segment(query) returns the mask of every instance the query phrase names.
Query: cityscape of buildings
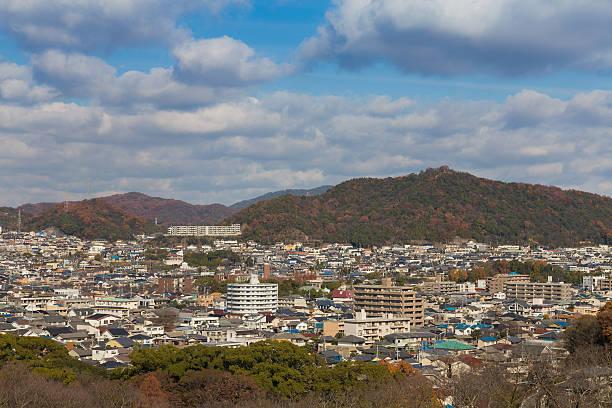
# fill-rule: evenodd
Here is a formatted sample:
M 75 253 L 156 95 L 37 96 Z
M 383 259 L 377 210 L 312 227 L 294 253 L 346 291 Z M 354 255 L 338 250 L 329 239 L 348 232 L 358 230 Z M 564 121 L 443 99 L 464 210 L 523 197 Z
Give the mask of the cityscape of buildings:
M 130 241 L 86 241 L 74 237 L 4 231 L 0 236 L 0 333 L 50 338 L 66 346 L 73 357 L 111 368 L 130 365 L 130 353 L 136 346 L 152 347 L 165 344 L 238 347 L 266 340 L 288 341 L 300 346 L 309 345 L 331 364 L 345 360 L 368 361 L 393 351 L 389 359 L 404 358 L 432 377 L 445 377 L 447 368 L 440 354 L 468 354 L 484 360 L 526 344 L 539 352 L 562 352 L 561 333 L 575 315 L 595 314 L 612 296 L 612 248 L 605 245 L 575 248 L 549 248 L 502 245 L 497 247 L 469 241 L 440 245 L 404 245 L 363 248 L 342 244 L 321 244 L 315 247 L 300 243 L 267 245 L 233 240 L 216 240 L 209 244 L 160 246 L 152 236 Z M 511 271 L 469 281 L 452 281 L 449 276 L 490 262 L 535 261 L 585 276 L 573 284 L 548 278 L 534 283 L 529 275 Z M 190 264 L 190 253 L 224 257 L 230 252 L 240 259 L 207 266 Z M 511 361 L 513 354 L 503 353 Z

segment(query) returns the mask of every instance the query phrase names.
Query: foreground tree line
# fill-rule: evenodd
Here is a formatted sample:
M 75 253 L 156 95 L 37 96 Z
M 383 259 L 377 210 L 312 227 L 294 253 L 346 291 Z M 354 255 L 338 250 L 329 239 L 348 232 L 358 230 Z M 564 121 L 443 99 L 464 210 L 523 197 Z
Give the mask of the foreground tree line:
M 567 357 L 559 360 L 551 354 L 537 356 L 510 367 L 497 364 L 486 364 L 480 369 L 431 382 L 406 363 L 343 363 L 329 367 L 314 353 L 306 347 L 301 348 L 286 342 L 263 342 L 235 349 L 206 347 L 201 345 L 179 348 L 168 346 L 136 350 L 131 354 L 132 364 L 129 368 L 105 371 L 71 358 L 62 345 L 46 339 L 0 335 L 0 407 L 163 407 L 276 407 L 371 407 L 442 408 L 442 403 L 451 401 L 455 407 L 476 408 L 553 408 L 612 407 L 612 301 L 595 316 L 586 316 L 576 320 L 566 334 Z
M 277 406 L 300 407 L 407 407 L 442 408 L 432 385 L 407 364 L 400 365 L 355 363 L 342 363 L 330 368 L 310 350 L 284 342 L 263 342 L 236 349 L 207 347 L 199 345 L 183 348 L 168 346 L 133 351 L 131 368 L 111 371 L 104 371 L 71 358 L 63 346 L 50 340 L 0 335 L 0 407 L 158 407 L 273 407 Z

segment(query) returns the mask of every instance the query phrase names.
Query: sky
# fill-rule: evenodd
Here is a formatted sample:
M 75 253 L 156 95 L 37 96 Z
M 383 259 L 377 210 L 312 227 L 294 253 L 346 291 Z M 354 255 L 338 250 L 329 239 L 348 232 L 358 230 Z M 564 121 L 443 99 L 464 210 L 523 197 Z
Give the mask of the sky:
M 612 3 L 608 0 L 195 0 L 1 0 L 0 5 L 0 205 L 69 200 L 133 191 L 197 203 L 230 203 L 286 188 L 310 188 L 354 178 L 398 176 L 444 165 L 487 178 L 552 185 L 612 196 Z

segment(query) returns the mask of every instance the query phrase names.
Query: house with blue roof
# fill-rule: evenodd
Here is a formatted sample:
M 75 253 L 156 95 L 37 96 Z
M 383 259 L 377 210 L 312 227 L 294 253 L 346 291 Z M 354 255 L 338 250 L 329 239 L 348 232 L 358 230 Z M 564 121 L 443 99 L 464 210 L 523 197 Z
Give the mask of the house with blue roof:
M 497 344 L 498 340 L 498 338 L 494 336 L 485 336 L 478 339 L 477 346 L 479 349 L 496 344 Z
M 457 340 L 451 339 L 441 340 L 435 341 L 432 347 L 435 350 L 442 350 L 450 352 L 454 354 L 464 354 L 475 349 L 475 347 L 471 345 Z

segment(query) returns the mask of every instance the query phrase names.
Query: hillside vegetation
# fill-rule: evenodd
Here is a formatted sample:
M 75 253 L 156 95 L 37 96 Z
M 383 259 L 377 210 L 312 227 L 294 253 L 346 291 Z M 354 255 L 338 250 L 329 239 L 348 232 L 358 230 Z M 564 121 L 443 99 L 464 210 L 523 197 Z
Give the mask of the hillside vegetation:
M 32 230 L 42 230 L 53 227 L 57 228 L 66 234 L 88 239 L 106 239 L 110 240 L 129 239 L 135 235 L 154 231 L 155 227 L 145 220 L 141 218 L 129 215 L 99 199 L 94 199 L 57 205 L 39 215 L 28 219 L 25 228 Z
M 229 207 L 236 210 L 241 210 L 259 202 L 271 199 L 278 197 L 290 195 L 293 196 L 317 196 L 322 194 L 330 190 L 333 186 L 329 185 L 325 185 L 311 189 L 291 189 L 267 193 L 263 195 L 250 199 L 241 201 L 234 204 Z
M 243 223 L 245 237 L 262 241 L 315 239 L 330 242 L 348 242 L 361 245 L 422 241 L 445 242 L 458 237 L 493 243 L 536 243 L 548 245 L 574 245 L 581 242 L 604 243 L 610 242 L 612 234 L 612 198 L 576 191 L 567 191 L 554 187 L 516 183 L 507 183 L 479 178 L 467 173 L 457 172 L 443 167 L 401 177 L 380 179 L 364 178 L 347 181 L 316 197 L 285 196 L 255 204 L 230 218 L 228 222 Z

